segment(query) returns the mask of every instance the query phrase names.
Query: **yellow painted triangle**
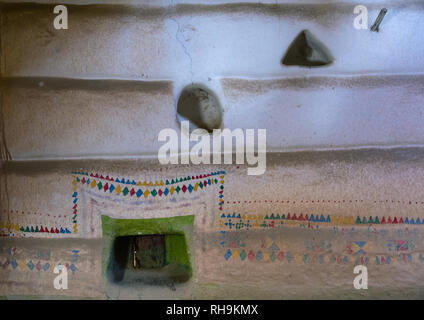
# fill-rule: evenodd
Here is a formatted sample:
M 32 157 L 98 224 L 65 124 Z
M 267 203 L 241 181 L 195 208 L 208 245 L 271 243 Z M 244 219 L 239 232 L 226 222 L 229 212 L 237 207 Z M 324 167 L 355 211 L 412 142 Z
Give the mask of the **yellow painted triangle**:
M 234 258 L 238 258 L 239 257 L 239 253 L 238 250 L 234 250 L 233 253 L 232 252 Z
M 144 193 L 144 196 L 147 198 L 150 193 L 149 189 L 148 191 L 147 189 Z
M 170 191 L 171 195 L 173 194 L 175 190 L 174 187 L 171 187 Z
M 165 185 L 164 184 L 163 180 L 161 180 L 160 185 L 161 186 Z
M 141 186 L 143 184 L 140 182 L 141 181 L 137 182 L 137 186 Z
M 266 248 L 268 248 L 272 245 L 272 241 L 273 242 L 271 238 L 267 237 L 266 236 L 265 242 Z
M 195 191 L 197 191 L 199 185 L 197 184 L 199 183 L 196 183 L 193 189 Z
M 122 191 L 121 187 L 119 186 L 121 185 L 118 185 L 115 190 L 115 192 L 119 195 Z
M 90 184 L 93 189 L 97 184 L 95 180 L 92 180 L 91 184 Z
M 294 259 L 297 263 L 301 263 L 302 261 L 302 255 L 299 253 L 295 253 L 294 258 Z

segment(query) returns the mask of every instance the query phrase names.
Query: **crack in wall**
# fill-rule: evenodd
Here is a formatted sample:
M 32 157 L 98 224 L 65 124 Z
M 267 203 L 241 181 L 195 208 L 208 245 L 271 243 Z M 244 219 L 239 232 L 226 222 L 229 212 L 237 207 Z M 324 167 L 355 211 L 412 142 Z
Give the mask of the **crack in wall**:
M 179 38 L 179 34 L 183 33 L 182 32 L 181 26 L 178 20 L 173 17 L 172 15 L 176 13 L 176 7 L 173 0 L 171 0 L 166 14 L 165 13 L 164 19 L 168 18 L 170 20 L 176 23 L 177 27 L 177 30 L 175 36 L 176 41 L 180 44 L 183 49 L 184 53 L 188 58 L 190 63 L 190 81 L 192 85 L 193 83 L 193 79 L 194 75 L 193 70 L 193 60 L 189 52 L 187 47 L 185 46 L 184 41 Z

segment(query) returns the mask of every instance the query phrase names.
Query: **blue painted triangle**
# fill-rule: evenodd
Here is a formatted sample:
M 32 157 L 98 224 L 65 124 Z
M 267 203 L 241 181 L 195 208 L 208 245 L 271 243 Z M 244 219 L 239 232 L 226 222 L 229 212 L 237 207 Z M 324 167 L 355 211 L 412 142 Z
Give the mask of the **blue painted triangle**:
M 354 241 L 358 246 L 362 248 L 366 243 L 366 241 Z

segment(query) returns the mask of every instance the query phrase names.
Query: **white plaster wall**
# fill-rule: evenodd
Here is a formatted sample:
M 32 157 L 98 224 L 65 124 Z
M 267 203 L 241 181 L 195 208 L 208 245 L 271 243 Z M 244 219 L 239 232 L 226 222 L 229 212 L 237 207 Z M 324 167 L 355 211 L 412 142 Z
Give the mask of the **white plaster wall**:
M 9 232 L 6 224 L 67 226 L 72 229 L 74 181 L 73 171 L 97 172 L 104 175 L 151 181 L 221 170 L 226 170 L 223 211 L 219 209 L 217 189 L 207 189 L 193 193 L 141 202 L 92 188 L 82 192 L 86 201 L 78 201 L 78 231 L 71 234 L 42 234 L 17 232 L 16 236 L 54 239 L 28 243 L 24 239 L 2 240 L 0 262 L 16 258 L 20 264 L 16 269 L 8 264 L 0 275 L 0 295 L 52 295 L 51 273 L 28 270 L 27 262 L 37 259 L 37 250 L 52 250 L 52 262 L 70 261 L 73 247 L 83 251 L 72 284 L 78 286 L 65 295 L 106 298 L 101 276 L 99 213 L 120 217 L 147 217 L 195 214 L 194 275 L 188 284 L 177 286 L 175 291 L 165 288 L 143 287 L 142 296 L 135 290 L 115 291 L 109 298 L 230 298 L 334 297 L 359 298 L 422 297 L 422 225 L 356 226 L 342 223 L 304 229 L 298 226 L 274 230 L 258 229 L 241 234 L 250 249 L 261 250 L 261 242 L 278 241 L 282 251 L 293 251 L 294 263 L 263 260 L 243 261 L 224 257 L 228 248 L 220 245 L 224 222 L 220 214 L 235 212 L 250 215 L 293 212 L 330 214 L 344 218 L 373 217 L 421 218 L 424 201 L 422 148 L 410 148 L 423 144 L 423 3 L 418 1 L 363 1 L 370 9 L 370 24 L 384 4 L 389 10 L 379 33 L 355 30 L 352 25 L 354 1 L 309 1 L 259 4 L 217 0 L 201 6 L 195 1 L 111 1 L 131 6 L 70 7 L 70 30 L 55 31 L 52 27 L 52 7 L 2 6 L 1 43 L 2 105 L 7 146 L 14 160 L 5 166 L 0 187 L 2 234 Z M 230 128 L 266 128 L 268 141 L 267 172 L 262 176 L 247 176 L 246 166 L 159 166 L 155 158 L 158 149 L 157 134 L 163 128 L 176 128 L 175 103 L 181 88 L 192 81 L 204 83 L 216 92 L 224 107 L 224 126 Z M 372 244 L 366 249 L 371 256 L 399 254 L 388 251 L 387 242 L 396 239 L 412 241 L 411 262 L 400 259 L 384 265 L 370 262 L 370 274 L 376 275 L 366 296 L 352 288 L 352 265 L 357 257 L 346 252 L 346 244 L 365 239 Z M 336 60 L 332 66 L 312 69 L 281 66 L 280 61 L 292 39 L 306 27 L 330 48 Z M 314 239 L 332 241 L 336 257 L 350 256 L 349 263 L 331 262 L 329 254 L 323 264 L 304 262 L 305 242 Z M 16 245 L 19 254 L 8 257 L 5 249 Z M 59 244 L 55 239 L 68 239 Z M 368 146 L 374 149 L 356 150 Z
M 4 7 L 2 23 L 2 69 L 6 88 L 4 101 L 6 136 L 13 159 L 126 156 L 156 156 L 159 144 L 154 140 L 162 128 L 175 128 L 175 103 L 182 88 L 192 82 L 204 83 L 216 92 L 224 107 L 224 126 L 231 128 L 266 128 L 269 150 L 282 151 L 311 148 L 417 145 L 423 144 L 422 80 L 424 39 L 420 36 L 424 31 L 423 6 L 420 2 L 392 3 L 379 33 L 353 29 L 353 3 L 320 4 L 217 4 L 202 6 L 189 4 L 149 7 L 132 6 L 69 7 L 69 30 L 53 30 L 51 7 Z M 279 62 L 297 33 L 306 28 L 310 30 L 333 52 L 336 61 L 330 66 L 318 68 L 285 67 Z M 148 96 L 136 92 L 137 85 L 123 79 L 145 81 L 172 81 L 172 89 L 166 88 L 162 93 Z M 51 83 L 61 83 L 60 79 L 47 80 L 42 77 L 86 79 L 115 79 L 123 83 L 94 85 L 100 93 L 93 93 L 76 80 L 51 90 Z M 380 9 L 381 4 L 369 3 L 370 25 Z M 37 77 L 23 88 L 15 77 Z M 28 121 L 23 118 L 31 109 L 41 110 Z

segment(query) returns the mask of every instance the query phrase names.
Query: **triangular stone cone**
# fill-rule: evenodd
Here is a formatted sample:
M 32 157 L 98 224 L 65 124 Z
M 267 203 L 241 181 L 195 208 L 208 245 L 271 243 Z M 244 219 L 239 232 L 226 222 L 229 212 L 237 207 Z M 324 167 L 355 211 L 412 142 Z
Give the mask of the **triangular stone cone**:
M 282 60 L 282 64 L 287 65 L 291 65 L 306 66 L 310 67 L 315 66 L 322 66 L 330 64 L 335 60 L 327 47 L 314 36 L 311 32 L 307 30 L 302 30 L 299 34 L 294 40 L 291 44 Z

